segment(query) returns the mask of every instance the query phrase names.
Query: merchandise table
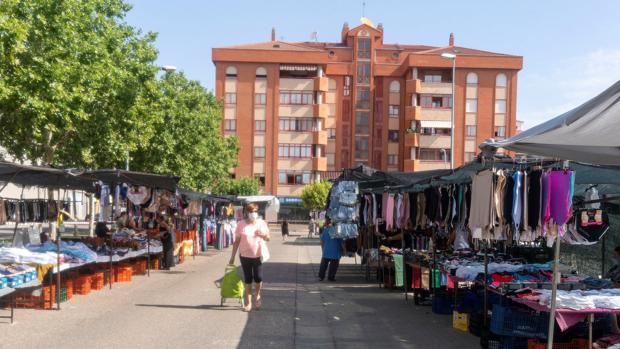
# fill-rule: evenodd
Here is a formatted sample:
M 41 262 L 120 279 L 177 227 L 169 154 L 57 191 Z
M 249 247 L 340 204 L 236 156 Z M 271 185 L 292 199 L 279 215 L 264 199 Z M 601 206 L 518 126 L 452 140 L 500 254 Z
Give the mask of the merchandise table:
M 5 297 L 10 296 L 8 303 L 10 310 L 10 316 L 0 316 L 0 318 L 6 318 L 10 319 L 10 323 L 12 324 L 14 320 L 15 296 L 16 291 L 23 291 L 31 289 L 33 290 L 37 289 L 41 287 L 41 283 L 37 279 L 21 285 L 16 286 L 13 288 L 6 288 L 0 289 L 0 299 Z

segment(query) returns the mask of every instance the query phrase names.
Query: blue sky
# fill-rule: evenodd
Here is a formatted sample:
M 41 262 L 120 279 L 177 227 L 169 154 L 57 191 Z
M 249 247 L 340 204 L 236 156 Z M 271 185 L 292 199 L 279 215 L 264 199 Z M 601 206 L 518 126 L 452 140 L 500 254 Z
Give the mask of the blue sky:
M 530 127 L 580 104 L 600 92 L 620 78 L 620 21 L 616 18 L 620 10 L 620 1 L 532 0 L 504 1 L 479 0 L 425 1 L 366 0 L 366 14 L 375 24 L 384 23 L 385 42 L 394 43 L 446 46 L 450 32 L 454 32 L 456 45 L 524 56 L 524 69 L 520 72 L 518 86 L 518 119 L 525 121 L 526 127 Z M 276 28 L 278 39 L 293 41 L 309 41 L 312 32 L 318 32 L 318 41 L 338 41 L 342 24 L 346 21 L 352 27 L 358 25 L 362 12 L 362 1 L 315 0 L 311 1 L 260 1 L 238 0 L 218 1 L 196 0 L 127 0 L 135 6 L 127 18 L 127 22 L 146 31 L 158 32 L 159 63 L 175 65 L 190 78 L 197 80 L 211 90 L 214 85 L 214 67 L 211 60 L 211 48 L 269 40 L 272 26 Z

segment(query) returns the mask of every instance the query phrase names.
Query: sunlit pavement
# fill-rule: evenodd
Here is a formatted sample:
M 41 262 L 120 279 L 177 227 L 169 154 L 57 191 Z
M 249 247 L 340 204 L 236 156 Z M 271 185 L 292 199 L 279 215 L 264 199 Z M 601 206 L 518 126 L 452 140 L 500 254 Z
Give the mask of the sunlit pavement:
M 263 309 L 246 314 L 241 311 L 237 302 L 231 299 L 222 308 L 216 281 L 221 277 L 230 252 L 211 251 L 186 262 L 170 271 L 152 272 L 151 277 L 137 276 L 131 283 L 115 284 L 112 290 L 96 291 L 87 296 L 76 296 L 67 303 L 63 303 L 61 311 L 16 310 L 16 322 L 12 325 L 0 319 L 0 348 L 168 348 L 172 347 L 199 348 L 449 348 L 478 348 L 478 338 L 451 329 L 451 317 L 433 315 L 428 307 L 417 307 L 405 302 L 401 293 L 379 289 L 375 283 L 365 283 L 363 274 L 352 258 L 344 258 L 335 283 L 317 282 L 316 275 L 320 254 L 318 239 L 308 239 L 305 232 L 300 232 L 283 243 L 278 232 L 274 232 L 274 240 L 270 243 L 271 259 L 264 267 L 265 287 L 263 297 Z

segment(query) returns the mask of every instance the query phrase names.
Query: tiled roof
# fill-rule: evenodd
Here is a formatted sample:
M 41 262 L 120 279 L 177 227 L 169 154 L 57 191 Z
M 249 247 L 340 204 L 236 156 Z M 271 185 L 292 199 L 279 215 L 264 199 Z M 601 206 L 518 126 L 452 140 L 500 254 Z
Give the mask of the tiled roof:
M 236 49 L 259 50 L 272 50 L 293 51 L 314 52 L 323 50 L 315 48 L 309 46 L 296 43 L 289 43 L 281 41 L 268 41 L 270 42 L 265 42 L 250 44 L 222 47 L 225 49 Z
M 458 55 L 483 56 L 506 56 L 508 57 L 513 55 L 497 53 L 493 52 L 474 49 L 467 48 L 458 46 L 450 46 L 444 47 L 431 49 L 426 51 L 416 52 L 419 54 L 439 54 L 447 52 L 450 53 L 454 53 Z

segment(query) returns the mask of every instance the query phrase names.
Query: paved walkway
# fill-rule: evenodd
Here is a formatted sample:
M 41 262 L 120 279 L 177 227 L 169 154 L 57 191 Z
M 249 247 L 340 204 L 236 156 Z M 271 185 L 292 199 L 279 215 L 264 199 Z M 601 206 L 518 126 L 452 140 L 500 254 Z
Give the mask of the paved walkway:
M 425 349 L 430 348 L 458 349 L 479 348 L 477 337 L 451 329 L 451 317 L 433 315 L 428 307 L 416 307 L 405 302 L 401 294 L 380 289 L 374 284 L 365 283 L 358 266 L 353 265 L 353 259 L 345 259 L 336 283 L 320 283 L 316 281 L 316 270 L 320 257 L 319 241 L 293 237 L 284 244 L 278 237 L 270 243 L 272 258 L 264 268 L 266 283 L 262 310 L 248 314 L 241 312 L 234 300 L 222 308 L 215 281 L 220 278 L 229 256 L 229 250 L 222 253 L 213 251 L 190 260 L 171 271 L 152 272 L 151 277 L 135 277 L 132 283 L 116 284 L 114 289 L 94 292 L 87 296 L 76 296 L 59 311 L 16 310 L 16 324 L 10 325 L 0 319 L 0 348 L 166 348 L 175 347 L 196 348 L 399 348 Z

